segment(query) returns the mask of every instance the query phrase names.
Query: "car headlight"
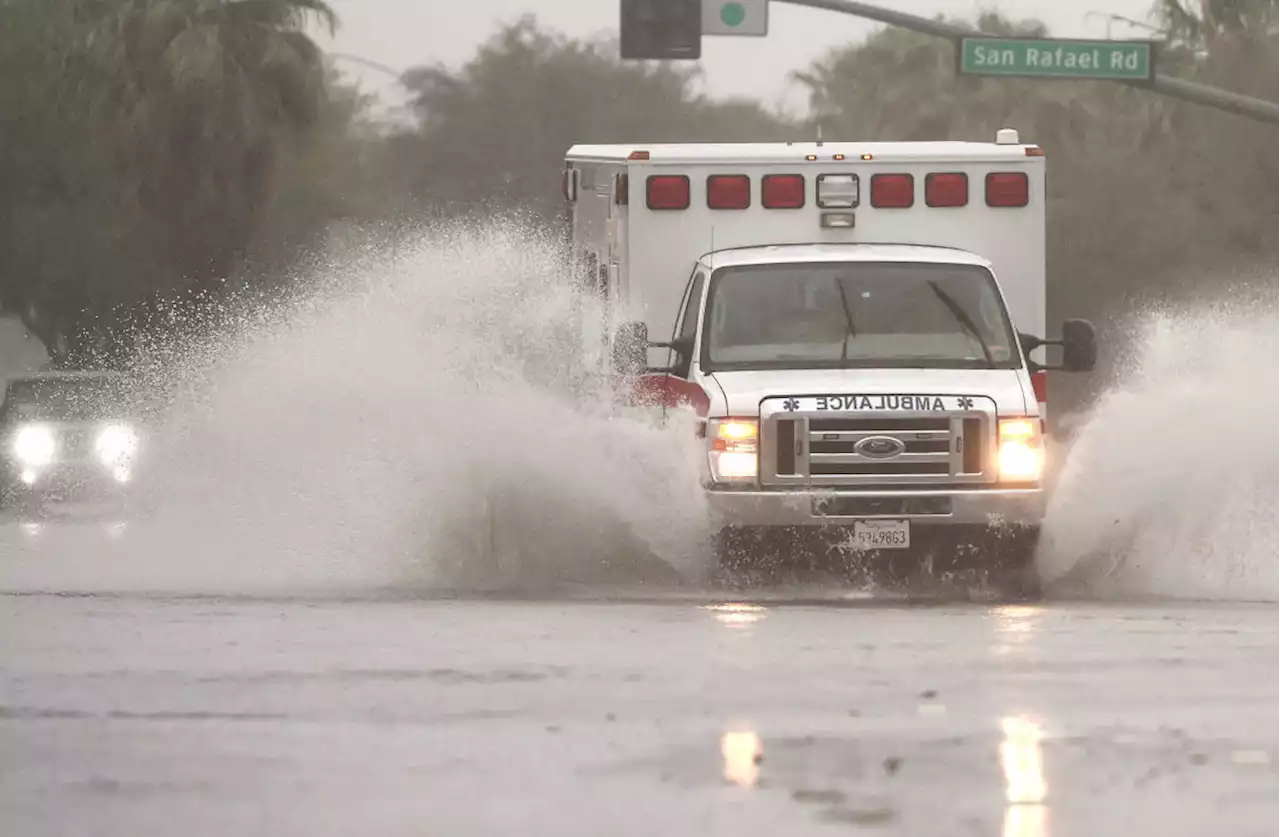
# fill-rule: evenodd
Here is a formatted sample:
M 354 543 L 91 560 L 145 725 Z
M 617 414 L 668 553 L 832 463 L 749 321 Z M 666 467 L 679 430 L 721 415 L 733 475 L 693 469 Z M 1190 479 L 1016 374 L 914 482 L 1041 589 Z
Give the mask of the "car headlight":
M 710 445 L 709 460 L 712 479 L 716 482 L 755 480 L 758 470 L 758 421 L 754 419 L 734 418 L 708 420 L 708 437 Z
M 1001 481 L 1032 482 L 1040 480 L 1045 457 L 1039 419 L 1034 417 L 1001 419 L 999 423 L 998 469 Z
M 35 467 L 47 465 L 53 461 L 57 447 L 56 436 L 51 428 L 39 425 L 28 425 L 19 429 L 14 438 L 13 445 L 13 453 L 20 463 L 26 466 Z
M 136 431 L 126 425 L 114 424 L 105 427 L 100 431 L 95 442 L 95 450 L 100 461 L 107 465 L 115 465 L 127 460 L 135 454 L 137 449 L 139 440 Z

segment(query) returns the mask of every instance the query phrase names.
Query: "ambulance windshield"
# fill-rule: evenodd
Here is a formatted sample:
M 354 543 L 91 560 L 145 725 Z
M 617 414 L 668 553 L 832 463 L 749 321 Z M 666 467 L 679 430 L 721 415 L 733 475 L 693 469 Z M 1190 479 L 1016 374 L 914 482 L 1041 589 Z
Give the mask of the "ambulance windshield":
M 980 266 L 925 263 L 850 263 L 846 262 L 726 267 L 713 274 L 702 359 L 709 370 L 868 367 L 933 368 L 1018 368 L 1021 364 L 1012 328 L 990 272 Z

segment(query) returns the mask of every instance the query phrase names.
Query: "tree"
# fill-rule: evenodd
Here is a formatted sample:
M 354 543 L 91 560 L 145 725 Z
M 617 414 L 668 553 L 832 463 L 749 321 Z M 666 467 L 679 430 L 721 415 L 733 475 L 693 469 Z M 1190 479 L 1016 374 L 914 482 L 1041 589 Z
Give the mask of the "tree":
M 116 0 L 87 30 L 83 68 L 107 80 L 95 97 L 99 107 L 114 114 L 115 142 L 132 190 L 149 223 L 153 247 L 166 256 L 166 267 L 198 287 L 208 288 L 228 278 L 251 241 L 272 191 L 280 145 L 307 132 L 317 121 L 323 89 L 321 52 L 302 29 L 312 16 L 333 29 L 337 18 L 324 0 Z
M 1227 117 L 1195 105 L 1108 83 L 957 77 L 952 44 L 907 30 L 883 29 L 863 42 L 834 50 L 798 77 L 810 90 L 813 117 L 828 137 L 907 140 L 948 139 L 990 141 L 999 127 L 1017 127 L 1025 141 L 1037 143 L 1047 151 L 1049 178 L 1050 309 L 1096 316 L 1187 288 L 1184 279 L 1202 284 L 1227 265 L 1253 260 L 1274 261 L 1276 250 L 1275 129 Z M 1266 76 L 1273 85 L 1276 74 L 1274 52 L 1232 67 L 1239 54 L 1223 55 L 1213 49 L 1181 68 L 1241 84 L 1247 75 Z M 980 29 L 1000 34 L 1046 35 L 1043 25 L 1033 22 L 1014 23 L 989 13 L 976 21 Z
M 26 316 L 28 327 L 51 347 L 114 326 L 112 312 L 154 297 L 222 287 L 267 224 L 281 161 L 301 153 L 302 141 L 323 117 L 327 101 L 320 52 L 302 30 L 310 18 L 334 26 L 333 13 L 319 0 L 0 0 L 0 219 L 0 299 Z
M 330 68 L 326 74 L 325 91 L 314 126 L 301 138 L 288 141 L 281 148 L 274 189 L 263 211 L 263 217 L 250 247 L 250 263 L 246 269 L 265 282 L 282 281 L 298 262 L 320 252 L 334 223 L 365 225 L 383 223 L 409 209 L 407 193 L 387 130 L 370 116 L 374 98 L 343 82 L 339 73 Z
M 1274 41 L 1277 34 L 1277 0 L 1158 0 L 1155 13 L 1171 40 L 1200 47 L 1212 48 L 1226 41 Z
M 58 342 L 66 311 L 78 307 L 101 286 L 124 250 L 131 221 L 129 208 L 116 192 L 111 148 L 98 140 L 103 128 L 89 111 L 84 87 L 71 81 L 70 71 L 79 34 L 78 19 L 85 6 L 72 0 L 52 4 L 34 0 L 4 0 L 0 7 L 5 24 L 0 30 L 0 300 L 22 315 L 28 328 L 50 346 Z
M 1014 103 L 1024 98 L 1028 82 L 989 81 L 956 77 L 954 47 L 946 41 L 906 29 L 884 28 L 860 43 L 834 49 L 807 69 L 793 73 L 793 78 L 809 89 L 811 118 L 827 135 L 872 140 L 929 140 L 943 137 L 986 138 L 991 120 L 1008 117 Z M 995 34 L 1045 37 L 1044 25 L 1033 21 L 1012 23 L 994 14 L 985 14 L 977 21 L 980 28 Z
M 419 127 L 397 138 L 412 186 L 421 200 L 448 214 L 496 209 L 526 211 L 547 220 L 558 219 L 562 209 L 557 176 L 565 152 L 573 143 L 592 142 L 727 140 L 767 140 L 787 137 L 788 126 L 753 102 L 717 102 L 692 93 L 695 73 L 672 65 L 620 62 L 613 42 L 576 40 L 542 29 L 531 16 L 504 27 L 458 71 L 439 66 L 413 68 L 405 75 Z

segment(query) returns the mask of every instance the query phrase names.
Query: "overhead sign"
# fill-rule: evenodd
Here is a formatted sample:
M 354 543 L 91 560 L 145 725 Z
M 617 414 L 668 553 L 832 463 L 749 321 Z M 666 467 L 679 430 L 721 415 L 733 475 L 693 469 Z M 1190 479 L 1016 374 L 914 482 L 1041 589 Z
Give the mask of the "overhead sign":
M 1150 41 L 1133 41 L 999 38 L 995 37 L 965 37 L 960 40 L 958 67 L 959 73 L 975 75 L 1123 80 L 1152 80 L 1155 72 L 1156 44 Z
M 761 37 L 767 35 L 768 13 L 768 0 L 702 0 L 702 35 L 751 36 Z

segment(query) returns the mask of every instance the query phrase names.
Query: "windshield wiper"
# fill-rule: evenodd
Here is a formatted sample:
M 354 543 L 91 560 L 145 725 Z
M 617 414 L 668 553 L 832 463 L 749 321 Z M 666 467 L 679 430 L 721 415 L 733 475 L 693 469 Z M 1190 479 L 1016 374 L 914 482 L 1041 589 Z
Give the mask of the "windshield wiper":
M 933 291 L 970 335 L 976 340 L 981 348 L 987 364 L 994 366 L 994 360 L 991 352 L 972 320 L 964 309 L 957 304 L 954 299 L 939 287 L 935 281 L 931 280 L 927 283 Z
M 842 301 L 842 306 L 846 319 L 848 334 L 842 341 L 842 348 L 840 362 L 843 367 L 847 363 L 849 343 L 851 339 L 856 337 L 855 328 L 852 315 L 844 285 L 840 278 L 836 277 L 835 281 Z

